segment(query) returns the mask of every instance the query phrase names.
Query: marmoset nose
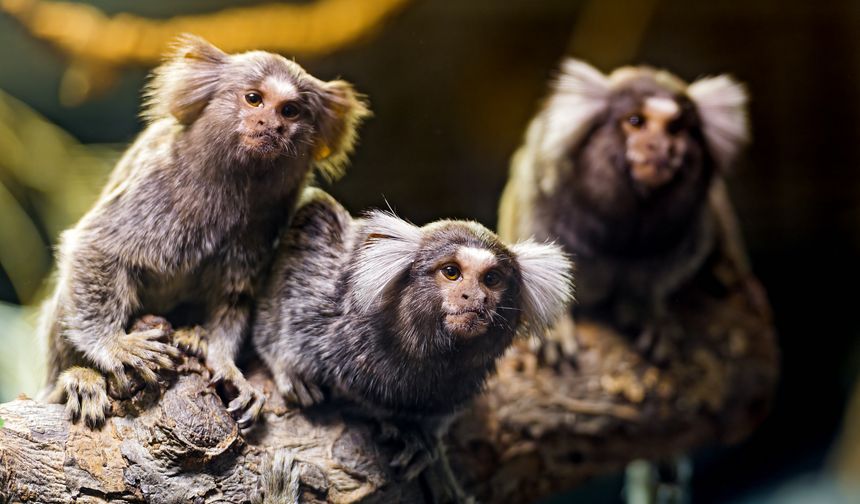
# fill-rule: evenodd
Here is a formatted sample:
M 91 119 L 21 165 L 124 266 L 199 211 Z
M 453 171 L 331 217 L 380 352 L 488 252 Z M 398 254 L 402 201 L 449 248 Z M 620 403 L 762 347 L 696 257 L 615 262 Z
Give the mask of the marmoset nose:
M 461 293 L 461 298 L 465 301 L 469 301 L 468 305 L 471 306 L 482 305 L 486 300 L 486 294 L 477 288 L 476 290 L 471 290 Z
M 645 147 L 647 151 L 653 152 L 657 151 L 659 147 L 657 140 L 653 139 L 650 139 L 646 141 Z
M 645 139 L 645 143 L 644 148 L 651 154 L 661 155 L 666 155 L 670 147 L 670 143 L 664 134 L 655 134 Z

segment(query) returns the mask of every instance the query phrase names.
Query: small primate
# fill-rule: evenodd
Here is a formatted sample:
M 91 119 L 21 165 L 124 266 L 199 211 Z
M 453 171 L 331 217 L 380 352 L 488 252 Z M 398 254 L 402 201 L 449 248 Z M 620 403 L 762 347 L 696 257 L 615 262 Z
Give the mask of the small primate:
M 503 239 L 514 240 L 532 236 L 540 240 L 558 240 L 577 263 L 577 301 L 572 313 L 607 317 L 624 331 L 637 336 L 640 348 L 651 352 L 662 327 L 668 327 L 667 298 L 695 275 L 719 241 L 745 267 L 734 217 L 721 180 L 748 139 L 747 96 L 743 86 L 727 76 L 700 79 L 688 85 L 670 73 L 646 67 L 624 67 L 607 76 L 582 61 L 567 59 L 546 103 L 529 125 L 524 144 L 513 157 L 510 178 L 501 201 L 499 229 Z M 576 349 L 572 341 L 561 341 L 564 350 Z
M 394 461 L 407 478 L 415 476 L 438 452 L 438 438 L 458 408 L 480 391 L 499 358 L 518 334 L 539 334 L 564 312 L 572 296 L 571 264 L 558 245 L 527 242 L 507 246 L 495 234 L 475 222 L 445 220 L 418 227 L 386 212 L 374 211 L 357 220 L 323 191 L 309 188 L 289 230 L 282 236 L 267 291 L 259 300 L 252 340 L 255 348 L 271 371 L 278 389 L 289 402 L 305 408 L 322 401 L 325 393 L 354 405 L 374 418 L 394 421 L 396 438 L 402 425 L 409 425 L 403 438 L 407 448 Z
M 261 274 L 268 269 L 279 230 L 290 220 L 300 193 L 316 171 L 332 179 L 340 174 L 353 147 L 359 122 L 369 111 L 350 84 L 339 80 L 324 82 L 306 73 L 299 65 L 279 55 L 258 51 L 229 55 L 196 36 L 184 36 L 164 64 L 155 70 L 147 91 L 144 115 L 149 125 L 119 161 L 99 199 L 76 226 L 62 234 L 59 247 L 57 287 L 43 312 L 42 329 L 49 342 L 48 399 L 65 403 L 70 417 L 94 428 L 102 425 L 109 407 L 105 377 L 119 395 L 127 394 L 135 376 L 147 384 L 156 384 L 159 372 L 171 367 L 177 352 L 161 326 L 144 330 L 130 328 L 133 319 L 146 313 L 167 316 L 193 313 L 208 336 L 207 362 L 215 379 L 229 382 L 239 393 L 229 406 L 243 428 L 254 422 L 265 397 L 247 382 L 234 361 L 246 331 Z M 191 349 L 202 348 L 190 340 Z

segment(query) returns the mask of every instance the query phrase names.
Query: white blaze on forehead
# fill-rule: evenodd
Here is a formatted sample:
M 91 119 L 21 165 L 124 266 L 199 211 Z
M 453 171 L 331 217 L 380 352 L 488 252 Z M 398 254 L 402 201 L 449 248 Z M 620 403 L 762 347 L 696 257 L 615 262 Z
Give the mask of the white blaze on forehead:
M 288 80 L 270 75 L 264 82 L 264 86 L 268 92 L 276 95 L 280 99 L 293 99 L 298 97 L 299 93 L 295 85 Z
M 462 268 L 468 265 L 478 269 L 484 269 L 490 267 L 495 266 L 496 262 L 496 257 L 494 253 L 488 249 L 469 247 L 462 247 L 457 250 L 455 256 Z
M 645 108 L 647 113 L 657 115 L 668 117 L 674 117 L 680 112 L 680 108 L 678 104 L 674 99 L 663 97 L 651 97 L 645 100 Z

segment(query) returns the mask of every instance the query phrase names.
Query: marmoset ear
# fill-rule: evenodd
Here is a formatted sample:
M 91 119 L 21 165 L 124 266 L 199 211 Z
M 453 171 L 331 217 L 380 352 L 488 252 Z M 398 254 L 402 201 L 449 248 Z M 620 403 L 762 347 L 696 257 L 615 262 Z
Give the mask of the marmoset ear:
M 367 215 L 363 228 L 364 241 L 359 246 L 354 273 L 350 280 L 355 302 L 359 310 L 366 312 L 377 306 L 391 285 L 411 267 L 416 252 L 420 245 L 422 233 L 420 228 L 392 214 L 380 211 L 373 211 Z
M 317 112 L 317 129 L 313 147 L 314 165 L 326 179 L 334 180 L 343 175 L 349 156 L 353 151 L 357 140 L 357 129 L 361 122 L 371 114 L 364 96 L 356 92 L 351 84 L 341 79 L 321 83 L 320 98 L 321 110 Z
M 591 65 L 573 58 L 567 58 L 562 63 L 560 71 L 551 86 L 551 92 L 541 113 L 543 123 L 540 131 L 534 133 L 539 134 L 542 142 L 541 151 L 550 157 L 561 157 L 571 145 L 576 145 L 588 131 L 594 121 L 607 107 L 609 102 L 610 84 L 609 78 Z
M 163 64 L 154 70 L 144 94 L 144 108 L 143 115 L 149 122 L 172 114 L 182 124 L 190 124 L 197 119 L 214 94 L 224 66 L 230 57 L 226 54 L 200 37 L 187 34 L 179 37 L 173 45 L 173 49 Z
M 711 153 L 720 169 L 725 170 L 731 166 L 741 149 L 749 140 L 749 130 L 747 104 L 748 98 L 745 86 L 727 75 L 703 78 L 697 80 L 688 86 L 687 94 L 695 104 L 702 124 L 703 133 Z
M 521 316 L 527 331 L 540 335 L 562 315 L 573 298 L 573 264 L 560 246 L 553 244 L 541 244 L 526 240 L 510 247 L 520 271 L 520 292 L 523 310 Z

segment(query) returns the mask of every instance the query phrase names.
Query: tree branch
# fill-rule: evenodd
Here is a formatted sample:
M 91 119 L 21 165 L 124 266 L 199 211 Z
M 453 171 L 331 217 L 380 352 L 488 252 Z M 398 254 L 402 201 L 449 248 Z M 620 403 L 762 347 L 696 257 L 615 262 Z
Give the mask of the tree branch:
M 712 282 L 699 282 L 672 302 L 684 335 L 670 342 L 668 364 L 655 365 L 632 348 L 630 340 L 593 321 L 580 321 L 576 327 L 561 325 L 559 331 L 575 331 L 577 346 L 573 359 L 552 367 L 544 363 L 523 343 L 501 361 L 498 376 L 453 427 L 446 440 L 452 467 L 467 489 L 484 502 L 528 502 L 570 488 L 589 477 L 619 468 L 636 457 L 665 458 L 708 443 L 740 440 L 760 422 L 768 408 L 778 373 L 778 352 L 773 329 L 759 285 L 752 278 L 731 276 L 718 283 L 731 287 L 712 289 Z M 377 443 L 377 425 L 372 421 L 343 417 L 335 404 L 302 413 L 288 410 L 259 364 L 248 372 L 249 379 L 269 395 L 263 422 L 242 436 L 209 380 L 208 372 L 194 360 L 186 360 L 160 400 L 143 389 L 130 400 L 115 402 L 113 416 L 100 432 L 67 422 L 62 406 L 42 404 L 23 398 L 0 406 L 5 425 L 0 431 L 0 502 L 195 502 L 247 502 L 256 490 L 261 469 L 274 449 L 288 449 L 295 461 L 294 474 L 300 474 L 301 502 L 431 502 L 446 495 L 441 480 L 427 473 L 414 482 L 396 481 L 388 464 L 398 447 Z

